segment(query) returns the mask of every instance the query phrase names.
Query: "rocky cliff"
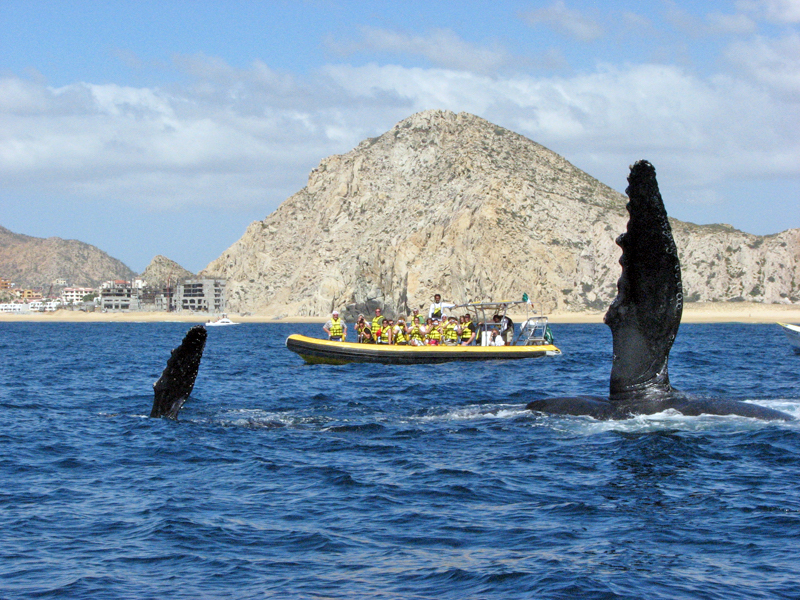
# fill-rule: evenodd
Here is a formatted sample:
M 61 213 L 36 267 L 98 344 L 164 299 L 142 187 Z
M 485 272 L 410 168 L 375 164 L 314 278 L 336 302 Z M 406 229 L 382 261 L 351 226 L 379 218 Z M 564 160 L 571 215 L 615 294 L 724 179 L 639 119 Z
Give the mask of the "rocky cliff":
M 157 255 L 152 260 L 145 270 L 139 277 L 145 282 L 148 287 L 159 288 L 165 288 L 170 282 L 173 287 L 177 282 L 194 277 L 192 273 L 184 268 L 174 261 L 162 255 Z
M 310 174 L 307 186 L 285 201 L 271 216 L 250 225 L 241 239 L 208 266 L 202 275 L 227 278 L 228 310 L 304 316 L 326 315 L 333 307 L 364 313 L 379 305 L 393 313 L 427 305 L 436 291 L 451 301 L 519 299 L 524 291 L 547 310 L 604 309 L 616 294 L 620 252 L 614 241 L 627 225 L 626 198 L 570 164 L 564 158 L 522 136 L 470 114 L 428 110 L 408 118 L 380 137 L 365 140 L 351 152 L 326 158 Z M 723 226 L 700 226 L 674 221 L 675 235 L 680 251 L 688 300 L 748 300 L 768 302 L 800 301 L 800 229 L 760 238 Z
M 0 226 L 0 276 L 9 279 L 20 287 L 44 287 L 46 292 L 48 286 L 57 279 L 65 279 L 70 286 L 96 287 L 105 280 L 114 279 L 130 280 L 135 274 L 126 265 L 110 256 L 96 247 L 76 240 L 65 240 L 57 237 L 39 238 L 14 233 Z

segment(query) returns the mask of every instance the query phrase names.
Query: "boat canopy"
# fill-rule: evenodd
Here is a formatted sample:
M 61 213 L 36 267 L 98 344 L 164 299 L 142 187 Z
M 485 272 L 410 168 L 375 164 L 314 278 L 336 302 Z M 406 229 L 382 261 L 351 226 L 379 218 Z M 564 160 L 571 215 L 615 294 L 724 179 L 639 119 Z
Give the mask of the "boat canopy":
M 489 344 L 491 337 L 491 331 L 500 329 L 502 321 L 506 318 L 509 310 L 525 308 L 526 317 L 520 328 L 520 332 L 512 345 L 543 345 L 552 341 L 548 328 L 548 317 L 543 315 L 541 309 L 537 310 L 530 301 L 524 299 L 520 301 L 499 301 L 469 302 L 455 306 L 454 309 L 462 309 L 475 319 L 481 345 L 485 346 Z M 493 320 L 496 315 L 500 316 L 500 324 Z

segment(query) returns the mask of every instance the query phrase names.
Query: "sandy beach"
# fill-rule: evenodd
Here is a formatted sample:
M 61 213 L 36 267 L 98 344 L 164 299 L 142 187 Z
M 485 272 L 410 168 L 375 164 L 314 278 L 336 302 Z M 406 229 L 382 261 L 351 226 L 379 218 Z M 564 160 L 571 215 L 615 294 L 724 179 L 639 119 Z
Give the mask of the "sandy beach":
M 800 305 L 787 305 L 748 303 L 692 303 L 685 306 L 682 321 L 686 323 L 720 323 L 727 322 L 760 323 L 772 323 L 779 322 L 800 323 Z M 0 322 L 170 322 L 205 323 L 211 318 L 207 313 L 127 312 L 94 312 L 90 313 L 66 310 L 60 310 L 52 313 L 38 313 L 22 314 L 0 313 Z M 278 318 L 274 315 L 260 314 L 242 316 L 229 312 L 230 319 L 240 323 L 287 323 L 298 322 L 323 323 L 328 317 L 290 317 Z M 548 314 L 552 323 L 602 323 L 604 312 L 554 312 Z M 510 315 L 518 322 L 525 315 L 515 315 Z

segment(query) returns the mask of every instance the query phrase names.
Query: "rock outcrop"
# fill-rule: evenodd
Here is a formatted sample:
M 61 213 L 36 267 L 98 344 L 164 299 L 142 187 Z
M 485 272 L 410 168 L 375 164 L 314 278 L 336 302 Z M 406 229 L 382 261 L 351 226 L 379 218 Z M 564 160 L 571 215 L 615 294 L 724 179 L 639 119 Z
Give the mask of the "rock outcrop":
M 178 282 L 188 279 L 193 278 L 194 274 L 184 268 L 174 261 L 162 255 L 157 255 L 152 260 L 143 273 L 139 276 L 149 288 L 165 288 L 169 284 L 174 285 Z
M 427 305 L 436 291 L 451 301 L 520 299 L 524 291 L 546 310 L 604 309 L 615 296 L 620 251 L 613 240 L 626 228 L 625 197 L 567 162 L 563 157 L 522 136 L 470 114 L 428 110 L 405 119 L 380 137 L 365 140 L 351 152 L 326 158 L 310 173 L 308 184 L 264 220 L 250 225 L 241 239 L 208 266 L 200 275 L 226 278 L 228 310 L 292 316 L 322 316 L 335 307 L 353 313 L 370 311 L 379 305 L 392 314 Z M 800 302 L 800 229 L 765 237 L 752 236 L 725 226 L 701 226 L 673 221 L 689 300 L 723 301 L 741 299 L 768 302 Z
M 77 240 L 66 240 L 56 237 L 40 238 L 14 233 L 0 226 L 0 276 L 12 281 L 20 287 L 47 287 L 56 280 L 63 279 L 71 286 L 96 287 L 105 280 L 114 279 L 131 280 L 135 275 L 132 270 L 120 261 L 111 257 L 96 247 Z

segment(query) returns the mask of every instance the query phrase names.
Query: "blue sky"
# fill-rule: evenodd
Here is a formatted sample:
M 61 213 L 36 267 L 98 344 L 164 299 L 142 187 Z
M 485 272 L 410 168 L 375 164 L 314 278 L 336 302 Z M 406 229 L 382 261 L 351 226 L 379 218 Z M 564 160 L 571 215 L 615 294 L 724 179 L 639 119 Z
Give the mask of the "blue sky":
M 0 225 L 19 233 L 77 239 L 96 245 L 140 273 L 156 254 L 164 254 L 196 273 L 240 237 L 249 223 L 264 217 L 306 184 L 308 173 L 327 155 L 347 152 L 365 138 L 380 134 L 415 112 L 434 108 L 471 112 L 539 142 L 612 187 L 623 192 L 628 165 L 643 157 L 655 164 L 668 211 L 673 217 L 698 223 L 728 223 L 749 233 L 768 234 L 800 226 L 800 0 L 603 2 L 573 0 L 469 2 L 201 2 L 0 1 Z

